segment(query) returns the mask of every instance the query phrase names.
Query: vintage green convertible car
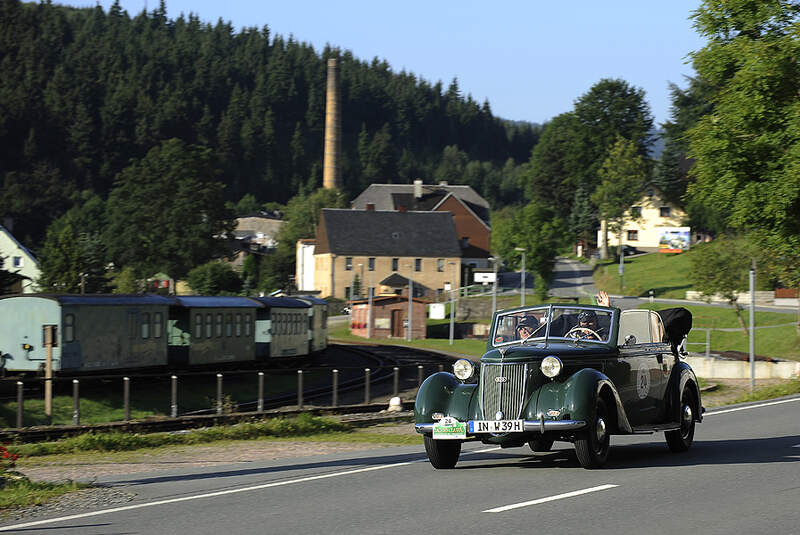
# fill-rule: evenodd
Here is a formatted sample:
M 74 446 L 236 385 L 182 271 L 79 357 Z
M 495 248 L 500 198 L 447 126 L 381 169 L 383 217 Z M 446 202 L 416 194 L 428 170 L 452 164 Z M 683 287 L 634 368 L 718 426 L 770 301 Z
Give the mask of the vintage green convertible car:
M 453 373 L 439 372 L 427 378 L 419 389 L 415 405 L 415 430 L 423 435 L 428 458 L 435 468 L 453 468 L 457 463 L 463 441 L 474 440 L 506 447 L 530 446 L 533 451 L 548 451 L 556 440 L 573 442 L 580 465 L 586 468 L 599 468 L 608 460 L 610 435 L 664 432 L 668 446 L 674 452 L 686 451 L 692 444 L 696 422 L 702 421 L 702 405 L 696 375 L 683 358 L 685 338 L 691 328 L 691 313 L 678 307 L 658 312 L 647 310 L 627 310 L 598 306 L 548 305 L 499 311 L 494 316 L 486 351 L 478 367 L 466 358 L 454 362 Z

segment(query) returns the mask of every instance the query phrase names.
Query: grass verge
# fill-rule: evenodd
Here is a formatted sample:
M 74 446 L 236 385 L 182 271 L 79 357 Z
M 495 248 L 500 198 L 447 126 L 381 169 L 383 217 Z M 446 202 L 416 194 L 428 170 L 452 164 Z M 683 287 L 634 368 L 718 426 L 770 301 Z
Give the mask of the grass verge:
M 74 482 L 59 483 L 43 482 L 34 482 L 22 477 L 8 479 L 0 495 L 0 515 L 4 515 L 16 508 L 42 504 L 64 494 L 89 487 L 91 485 Z
M 800 378 L 789 381 L 785 383 L 770 386 L 757 389 L 751 394 L 747 394 L 734 399 L 731 403 L 742 403 L 747 402 L 767 400 L 790 395 L 800 394 Z

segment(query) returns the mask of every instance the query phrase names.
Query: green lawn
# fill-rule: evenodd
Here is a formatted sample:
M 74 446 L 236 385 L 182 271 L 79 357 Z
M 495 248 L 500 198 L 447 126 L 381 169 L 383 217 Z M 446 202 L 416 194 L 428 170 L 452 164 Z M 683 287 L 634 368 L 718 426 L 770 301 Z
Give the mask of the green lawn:
M 684 299 L 686 290 L 690 290 L 691 286 L 688 279 L 689 261 L 692 250 L 684 253 L 676 254 L 653 253 L 626 259 L 623 280 L 624 287 L 620 287 L 620 278 L 618 270 L 619 262 L 618 258 L 598 262 L 594 271 L 594 284 L 598 289 L 602 289 L 611 294 L 617 294 L 637 296 L 649 296 L 649 290 L 653 289 L 655 297 Z

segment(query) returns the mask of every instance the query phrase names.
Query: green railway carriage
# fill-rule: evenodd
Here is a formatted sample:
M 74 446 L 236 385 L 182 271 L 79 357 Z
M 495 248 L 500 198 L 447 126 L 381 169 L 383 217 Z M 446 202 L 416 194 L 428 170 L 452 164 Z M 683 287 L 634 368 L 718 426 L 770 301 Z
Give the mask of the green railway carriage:
M 327 348 L 328 332 L 327 328 L 328 312 L 328 304 L 325 300 L 311 296 L 296 296 L 295 298 L 310 305 L 309 314 L 310 327 L 309 338 L 309 353 L 317 353 Z
M 423 435 L 430 463 L 436 468 L 452 468 L 457 464 L 462 441 L 471 440 L 508 447 L 530 446 L 533 451 L 547 451 L 556 440 L 573 442 L 579 462 L 586 468 L 600 467 L 607 461 L 611 435 L 664 432 L 670 450 L 680 452 L 691 447 L 696 422 L 702 421 L 702 408 L 697 379 L 684 359 L 683 343 L 691 327 L 691 314 L 683 308 L 665 311 L 627 310 L 605 307 L 551 305 L 519 308 L 495 313 L 487 347 L 478 367 L 465 358 L 454 363 L 454 373 L 439 372 L 429 377 L 419 389 L 415 405 L 415 429 Z
M 51 349 L 53 370 L 62 372 L 108 370 L 167 365 L 167 343 L 166 328 L 171 299 L 159 296 L 99 295 L 45 295 L 25 294 L 0 298 L 0 353 L 2 357 L 2 368 L 12 372 L 38 372 L 45 363 L 44 326 L 54 326 L 56 330 L 55 346 Z
M 310 348 L 313 319 L 310 315 L 314 311 L 310 304 L 299 299 L 284 297 L 258 297 L 251 299 L 262 305 L 257 314 L 255 334 L 256 354 L 257 359 L 265 360 L 277 357 L 292 357 L 310 354 Z
M 256 312 L 262 308 L 261 304 L 252 299 L 241 297 L 178 296 L 173 298 L 173 305 L 170 312 L 169 343 L 170 347 L 170 365 L 177 366 L 252 361 L 255 353 L 254 332 Z

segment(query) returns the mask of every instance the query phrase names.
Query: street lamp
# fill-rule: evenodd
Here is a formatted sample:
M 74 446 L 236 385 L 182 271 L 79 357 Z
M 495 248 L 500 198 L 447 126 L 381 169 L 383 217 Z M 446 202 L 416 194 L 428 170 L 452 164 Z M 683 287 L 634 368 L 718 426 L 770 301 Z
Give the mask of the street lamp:
M 492 316 L 496 312 L 497 296 L 497 258 L 491 257 L 488 259 L 493 262 L 494 270 L 494 279 L 492 293 Z
M 409 277 L 408 307 L 407 335 L 407 341 L 411 342 L 412 338 L 412 318 L 413 310 L 412 306 L 413 290 L 413 264 L 408 264 L 410 274 Z
M 457 285 L 456 280 L 456 262 L 449 262 L 453 267 L 453 278 L 451 284 L 451 296 L 450 319 L 450 323 L 449 344 L 453 346 L 454 334 L 454 328 L 455 306 L 455 293 Z
M 515 251 L 521 252 L 522 256 L 522 263 L 521 272 L 522 270 L 521 279 L 521 306 L 525 307 L 525 301 L 526 279 L 525 263 L 526 257 L 526 249 L 521 247 L 515 247 Z

